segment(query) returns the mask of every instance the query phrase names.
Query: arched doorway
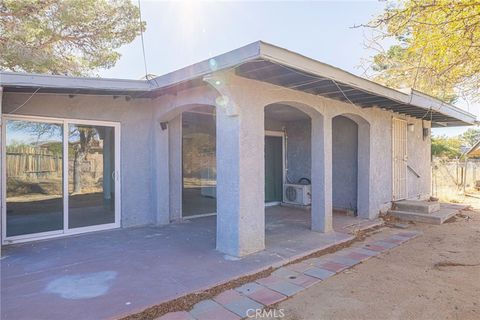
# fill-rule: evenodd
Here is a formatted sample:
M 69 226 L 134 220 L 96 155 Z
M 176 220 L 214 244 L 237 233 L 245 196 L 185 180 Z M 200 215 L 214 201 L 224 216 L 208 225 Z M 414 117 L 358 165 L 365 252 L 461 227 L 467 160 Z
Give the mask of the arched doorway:
M 345 212 L 352 215 L 369 218 L 369 181 L 370 171 L 369 161 L 370 157 L 369 152 L 370 145 L 369 136 L 369 125 L 367 121 L 358 115 L 344 114 L 336 116 L 332 120 L 332 205 L 335 210 Z
M 323 232 L 331 230 L 331 210 L 325 205 L 328 201 L 325 191 L 325 184 L 324 129 L 323 116 L 312 107 L 301 103 L 291 102 L 280 102 L 267 105 L 264 109 L 265 143 L 265 203 L 292 207 L 297 209 L 304 210 L 304 220 L 300 221 L 300 213 L 291 219 L 290 215 L 283 224 L 291 226 L 295 224 L 302 225 L 304 229 L 308 228 Z M 266 209 L 266 223 L 269 224 L 269 212 L 273 209 Z M 276 210 L 283 213 L 288 216 L 287 210 Z M 271 219 L 278 219 L 282 216 L 277 214 Z M 280 222 L 273 225 L 282 225 Z

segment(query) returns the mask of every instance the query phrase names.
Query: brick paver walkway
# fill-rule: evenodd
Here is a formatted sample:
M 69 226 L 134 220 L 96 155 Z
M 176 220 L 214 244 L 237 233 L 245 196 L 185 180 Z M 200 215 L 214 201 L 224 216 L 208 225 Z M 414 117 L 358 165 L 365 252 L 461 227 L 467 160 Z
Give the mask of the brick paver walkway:
M 282 301 L 302 291 L 311 286 L 385 251 L 393 248 L 419 235 L 421 232 L 411 232 L 400 232 L 380 240 L 368 241 L 359 247 L 349 247 L 321 257 L 309 259 L 282 267 L 276 270 L 269 276 L 243 285 L 234 289 L 225 291 L 212 299 L 208 299 L 197 303 L 190 312 L 183 311 L 169 313 L 156 320 L 199 320 L 203 319 L 214 320 L 241 319 L 255 314 L 255 310 L 264 308 L 268 306 Z

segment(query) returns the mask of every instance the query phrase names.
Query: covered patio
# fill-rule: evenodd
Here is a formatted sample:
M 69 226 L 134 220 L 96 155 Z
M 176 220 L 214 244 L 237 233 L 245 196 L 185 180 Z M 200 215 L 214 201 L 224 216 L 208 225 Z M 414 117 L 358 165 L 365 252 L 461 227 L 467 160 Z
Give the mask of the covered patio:
M 326 233 L 311 232 L 310 227 L 310 214 L 307 210 L 288 207 L 275 206 L 266 208 L 266 246 L 264 250 L 240 259 L 225 255 L 215 250 L 216 216 L 208 216 L 159 227 L 148 227 L 119 229 L 30 243 L 5 246 L 1 263 L 1 318 L 19 320 L 36 318 L 64 319 L 66 314 L 75 319 L 117 318 L 195 291 L 200 291 L 245 275 L 253 274 L 271 267 L 277 267 L 309 254 L 352 239 L 352 235 L 348 234 L 352 227 L 362 228 L 371 226 L 376 222 L 338 214 L 334 214 L 333 224 L 336 232 Z

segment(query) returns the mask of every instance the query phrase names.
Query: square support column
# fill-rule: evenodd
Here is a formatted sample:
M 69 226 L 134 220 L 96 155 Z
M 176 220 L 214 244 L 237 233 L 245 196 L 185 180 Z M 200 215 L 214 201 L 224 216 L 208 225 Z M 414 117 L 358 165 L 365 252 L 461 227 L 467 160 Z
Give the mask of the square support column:
M 237 115 L 228 115 L 223 107 L 217 107 L 216 119 L 217 123 L 217 191 L 217 230 L 216 249 L 231 256 L 241 257 L 264 249 L 265 245 L 264 173 L 264 121 L 263 108 L 245 108 Z
M 155 175 L 155 195 L 156 203 L 155 201 L 156 213 L 156 224 L 161 225 L 170 223 L 170 202 L 169 198 L 170 192 L 169 162 L 169 130 L 168 126 L 162 128 L 159 121 L 155 120 L 154 125 L 155 157 L 154 161 Z
M 4 87 L 0 86 L 0 150 L 3 154 L 3 136 L 2 138 L 3 130 L 3 126 L 4 124 L 2 120 L 3 111 L 2 107 L 3 95 L 3 88 Z M 3 235 L 2 233 L 3 227 L 3 223 L 6 223 L 6 221 L 2 221 L 3 214 L 3 210 L 0 215 L 0 257 L 1 255 L 1 248 L 2 246 L 1 239 L 3 239 Z M 4 210 L 3 209 L 3 201 L 6 199 L 3 199 L 3 182 L 0 181 L 0 198 L 2 202 L 1 204 L 0 202 L 0 209 Z M 0 158 L 0 172 L 3 177 L 3 155 L 1 155 Z
M 170 215 L 169 217 L 170 221 L 178 221 L 182 219 L 182 202 L 183 180 L 183 169 L 182 146 L 182 141 L 183 137 L 182 132 L 182 113 L 177 116 L 168 123 L 169 129 L 169 178 L 170 184 L 169 205 Z
M 311 157 L 312 169 L 312 196 L 311 219 L 311 230 L 321 232 L 329 232 L 333 230 L 332 221 L 332 118 L 319 116 L 312 119 Z
M 159 120 L 154 124 L 155 128 L 155 155 L 156 185 L 156 223 L 159 225 L 167 224 L 173 221 L 181 219 L 182 211 L 182 121 L 181 115 L 179 115 L 171 120 L 162 127 Z

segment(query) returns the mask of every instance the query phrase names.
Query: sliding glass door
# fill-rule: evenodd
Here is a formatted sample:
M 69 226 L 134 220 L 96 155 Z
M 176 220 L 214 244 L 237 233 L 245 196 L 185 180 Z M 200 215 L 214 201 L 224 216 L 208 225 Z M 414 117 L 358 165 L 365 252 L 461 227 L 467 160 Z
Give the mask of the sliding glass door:
M 68 228 L 75 228 L 114 223 L 115 219 L 115 161 L 114 127 L 69 124 L 68 152 L 69 156 L 68 173 Z
M 101 122 L 9 116 L 4 118 L 3 173 L 4 208 L 3 213 L 3 242 L 25 241 L 25 239 L 48 237 L 110 228 L 119 226 L 119 152 L 118 148 L 119 124 Z
M 59 231 L 63 231 L 63 156 L 62 152 L 63 140 L 63 127 L 61 123 L 54 123 L 19 120 L 6 120 L 6 141 L 5 145 L 6 153 L 5 169 L 6 173 L 6 220 L 6 236 L 9 237 Z

